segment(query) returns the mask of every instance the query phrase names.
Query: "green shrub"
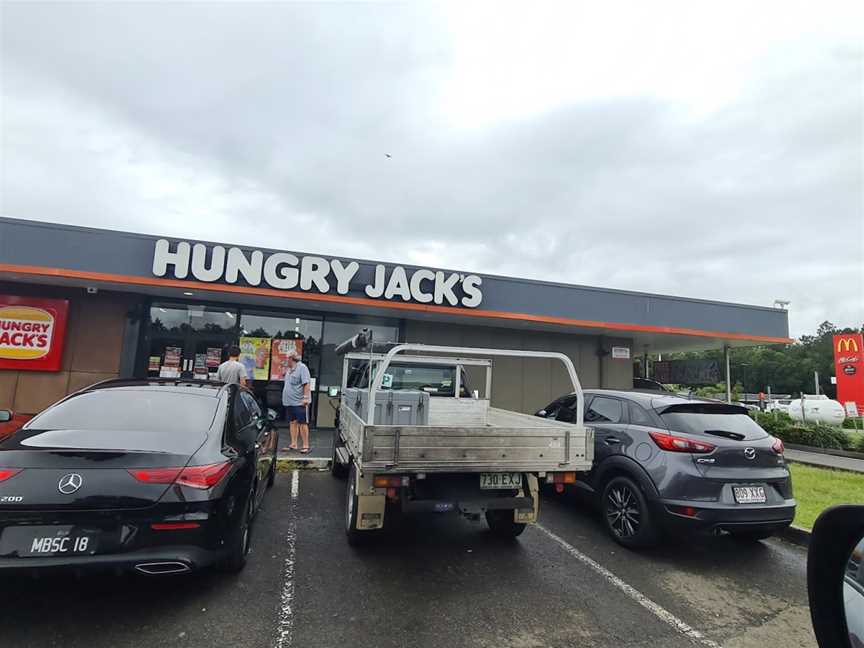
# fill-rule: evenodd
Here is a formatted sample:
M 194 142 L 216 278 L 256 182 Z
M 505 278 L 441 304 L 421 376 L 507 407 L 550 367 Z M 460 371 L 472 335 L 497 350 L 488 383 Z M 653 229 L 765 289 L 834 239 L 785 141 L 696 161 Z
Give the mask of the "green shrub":
M 864 429 L 864 419 L 860 418 L 855 419 L 847 417 L 842 424 L 843 429 L 860 430 Z
M 820 425 L 815 426 L 791 425 L 768 432 L 779 437 L 786 443 L 810 446 L 814 447 L 840 450 L 848 448 L 850 444 L 850 439 L 842 430 L 829 426 Z
M 752 414 L 758 424 L 770 434 L 782 438 L 782 432 L 787 428 L 795 424 L 789 415 L 783 412 L 752 412 Z

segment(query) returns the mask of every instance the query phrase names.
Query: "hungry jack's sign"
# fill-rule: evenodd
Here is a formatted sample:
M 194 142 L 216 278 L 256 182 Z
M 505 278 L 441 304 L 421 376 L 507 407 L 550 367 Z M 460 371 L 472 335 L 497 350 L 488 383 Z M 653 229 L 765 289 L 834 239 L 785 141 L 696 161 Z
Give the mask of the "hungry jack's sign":
M 68 314 L 68 301 L 64 300 L 42 299 L 4 295 L 0 295 L 0 369 L 51 371 L 59 371 L 62 363 L 62 357 Z
M 211 246 L 183 241 L 173 244 L 165 239 L 159 239 L 155 246 L 152 271 L 155 276 L 234 284 L 242 281 L 251 286 L 263 286 L 283 290 L 311 291 L 327 294 L 334 290 L 341 295 L 348 295 L 360 270 L 360 264 L 356 261 L 345 262 L 337 258 L 328 259 L 315 256 L 298 256 L 285 252 L 244 251 L 237 247 Z M 361 287 L 367 298 L 475 308 L 482 303 L 482 279 L 477 275 L 447 272 L 422 268 L 410 270 L 398 265 L 391 267 L 377 263 L 372 278 Z

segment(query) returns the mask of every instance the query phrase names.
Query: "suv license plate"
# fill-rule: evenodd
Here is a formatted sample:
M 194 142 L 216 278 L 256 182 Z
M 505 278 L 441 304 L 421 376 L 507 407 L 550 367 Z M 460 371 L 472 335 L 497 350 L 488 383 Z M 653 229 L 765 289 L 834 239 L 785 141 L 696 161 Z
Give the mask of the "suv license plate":
M 737 503 L 742 504 L 765 503 L 766 499 L 765 488 L 760 486 L 761 487 L 733 487 L 733 494 Z
M 518 489 L 522 487 L 522 473 L 516 472 L 511 473 L 480 473 L 480 483 L 481 489 Z

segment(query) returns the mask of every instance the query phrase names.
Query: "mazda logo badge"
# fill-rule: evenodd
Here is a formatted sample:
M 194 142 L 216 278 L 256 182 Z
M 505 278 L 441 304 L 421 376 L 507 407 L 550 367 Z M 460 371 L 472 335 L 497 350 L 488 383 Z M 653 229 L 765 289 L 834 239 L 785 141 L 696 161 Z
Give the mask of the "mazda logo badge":
M 71 473 L 64 476 L 59 480 L 58 487 L 59 492 L 66 495 L 70 495 L 78 491 L 81 487 L 83 483 L 83 478 L 78 473 Z
M 755 448 L 749 447 L 744 449 L 744 454 L 747 460 L 754 460 L 756 457 L 756 452 Z

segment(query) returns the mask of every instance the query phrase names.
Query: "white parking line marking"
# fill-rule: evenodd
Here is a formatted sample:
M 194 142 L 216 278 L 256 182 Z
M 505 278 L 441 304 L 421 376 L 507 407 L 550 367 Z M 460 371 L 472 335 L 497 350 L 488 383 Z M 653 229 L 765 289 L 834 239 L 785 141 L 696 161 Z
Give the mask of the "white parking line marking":
M 296 537 L 295 514 L 296 503 L 299 493 L 299 471 L 295 469 L 292 473 L 289 512 L 289 524 L 286 539 L 287 554 L 284 561 L 283 574 L 283 582 L 280 600 L 280 606 L 277 630 L 276 648 L 290 648 L 293 640 L 293 621 L 295 588 L 294 583 L 296 555 Z
M 655 615 L 659 619 L 671 626 L 679 633 L 709 648 L 722 648 L 719 644 L 707 638 L 700 632 L 693 628 L 664 608 L 650 599 L 594 560 L 576 549 L 562 538 L 540 524 L 536 524 L 533 526 L 561 546 L 569 554 L 598 573 L 608 582 Z

